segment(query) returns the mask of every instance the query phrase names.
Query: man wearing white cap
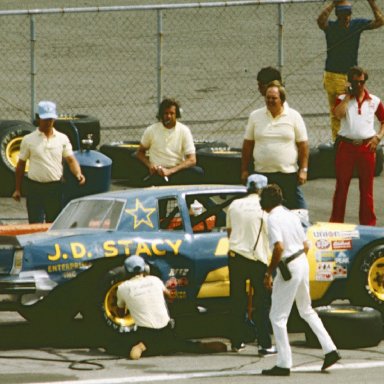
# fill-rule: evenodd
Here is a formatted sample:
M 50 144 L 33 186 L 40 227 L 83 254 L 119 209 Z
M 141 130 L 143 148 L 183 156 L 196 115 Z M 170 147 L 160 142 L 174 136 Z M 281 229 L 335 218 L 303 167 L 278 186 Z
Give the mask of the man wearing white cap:
M 138 327 L 137 331 L 128 335 L 130 347 L 129 355 L 131 359 L 136 360 L 142 356 L 150 356 L 174 353 L 178 352 L 201 353 L 212 353 L 225 352 L 227 349 L 225 344 L 221 342 L 200 342 L 180 339 L 175 335 L 164 296 L 171 297 L 171 294 L 158 277 L 147 274 L 148 268 L 143 258 L 137 255 L 132 255 L 126 259 L 124 265 L 129 279 L 119 285 L 117 291 L 117 305 L 130 313 Z
M 22 180 L 26 169 L 27 159 L 29 162 L 27 192 L 27 207 L 29 223 L 53 222 L 62 209 L 63 200 L 62 196 L 63 158 L 66 161 L 71 171 L 81 185 L 85 183 L 85 178 L 77 161 L 73 153 L 71 144 L 67 136 L 54 128 L 54 122 L 57 117 L 55 102 L 47 101 L 41 101 L 38 106 L 38 128 L 33 132 L 23 137 L 20 148 L 19 159 L 16 169 L 16 173 L 15 190 L 12 197 L 17 201 L 20 201 Z
M 262 211 L 259 201 L 259 191 L 267 185 L 267 178 L 259 173 L 248 176 L 247 183 L 247 196 L 233 201 L 228 208 L 227 217 L 227 230 L 229 238 L 228 264 L 229 268 L 231 304 L 231 318 L 232 330 L 231 335 L 232 351 L 239 351 L 245 347 L 243 342 L 245 338 L 245 319 L 247 311 L 246 283 L 248 278 L 254 291 L 253 298 L 254 316 L 260 355 L 266 355 L 275 353 L 275 349 L 271 343 L 269 319 L 270 295 L 262 283 L 267 269 L 269 252 L 267 230 L 264 221 L 267 215 Z

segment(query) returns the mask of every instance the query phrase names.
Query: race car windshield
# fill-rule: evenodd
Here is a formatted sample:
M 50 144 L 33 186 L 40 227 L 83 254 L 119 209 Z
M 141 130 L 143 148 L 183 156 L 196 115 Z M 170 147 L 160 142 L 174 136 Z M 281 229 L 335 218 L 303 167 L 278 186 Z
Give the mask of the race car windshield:
M 119 200 L 110 200 L 106 199 L 90 200 L 84 200 L 74 201 L 67 205 L 63 211 L 52 225 L 51 230 L 79 228 L 98 229 L 116 229 L 124 206 L 124 202 Z

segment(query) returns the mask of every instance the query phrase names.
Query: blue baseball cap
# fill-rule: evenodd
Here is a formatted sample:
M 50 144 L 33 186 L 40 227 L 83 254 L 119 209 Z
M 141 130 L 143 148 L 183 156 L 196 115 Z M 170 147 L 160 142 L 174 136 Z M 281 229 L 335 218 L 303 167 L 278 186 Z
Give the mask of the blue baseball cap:
M 129 257 L 124 261 L 124 266 L 128 273 L 141 273 L 145 271 L 145 268 L 146 264 L 143 258 L 137 255 L 133 255 Z
M 261 189 L 267 186 L 268 182 L 268 180 L 266 176 L 259 174 L 253 174 L 248 177 L 246 186 L 248 190 L 249 189 L 255 188 L 257 189 Z

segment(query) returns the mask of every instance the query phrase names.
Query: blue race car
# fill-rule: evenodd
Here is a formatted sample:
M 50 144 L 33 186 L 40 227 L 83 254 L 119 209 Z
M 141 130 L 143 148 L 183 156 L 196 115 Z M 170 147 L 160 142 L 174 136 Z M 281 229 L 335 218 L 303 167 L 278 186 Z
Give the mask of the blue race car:
M 129 331 L 134 324 L 129 314 L 121 313 L 116 304 L 116 288 L 126 278 L 122 262 L 133 253 L 143 256 L 150 267 L 150 272 L 160 277 L 172 292 L 174 299 L 170 309 L 176 313 L 196 312 L 196 307 L 204 307 L 210 310 L 228 308 L 229 284 L 227 263 L 228 241 L 226 233 L 226 211 L 232 201 L 245 195 L 245 188 L 241 186 L 206 185 L 194 186 L 158 187 L 118 191 L 83 197 L 70 202 L 62 212 L 47 232 L 15 236 L 0 236 L 0 309 L 17 311 L 28 320 L 41 322 L 65 322 L 71 320 L 80 312 L 85 319 L 119 332 Z M 306 229 L 311 246 L 308 256 L 310 264 L 311 295 L 315 305 L 326 304 L 336 299 L 349 299 L 353 304 L 373 306 L 384 312 L 384 229 L 347 224 L 318 223 Z M 198 202 L 202 208 L 198 215 L 191 215 L 191 205 Z

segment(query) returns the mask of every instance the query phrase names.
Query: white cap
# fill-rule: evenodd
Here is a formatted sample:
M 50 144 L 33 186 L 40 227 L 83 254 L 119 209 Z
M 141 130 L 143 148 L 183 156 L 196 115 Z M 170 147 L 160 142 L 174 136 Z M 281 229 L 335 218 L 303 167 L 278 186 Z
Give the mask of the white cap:
M 200 201 L 194 200 L 190 207 L 193 215 L 196 216 L 202 214 L 203 210 L 203 205 L 199 202 Z
M 258 174 L 253 174 L 249 176 L 247 180 L 247 186 L 246 184 L 247 189 L 253 189 L 251 188 L 261 189 L 267 186 L 268 182 L 268 180 L 266 176 Z
M 40 101 L 38 105 L 38 114 L 40 119 L 57 119 L 56 105 L 54 102 L 48 101 Z

